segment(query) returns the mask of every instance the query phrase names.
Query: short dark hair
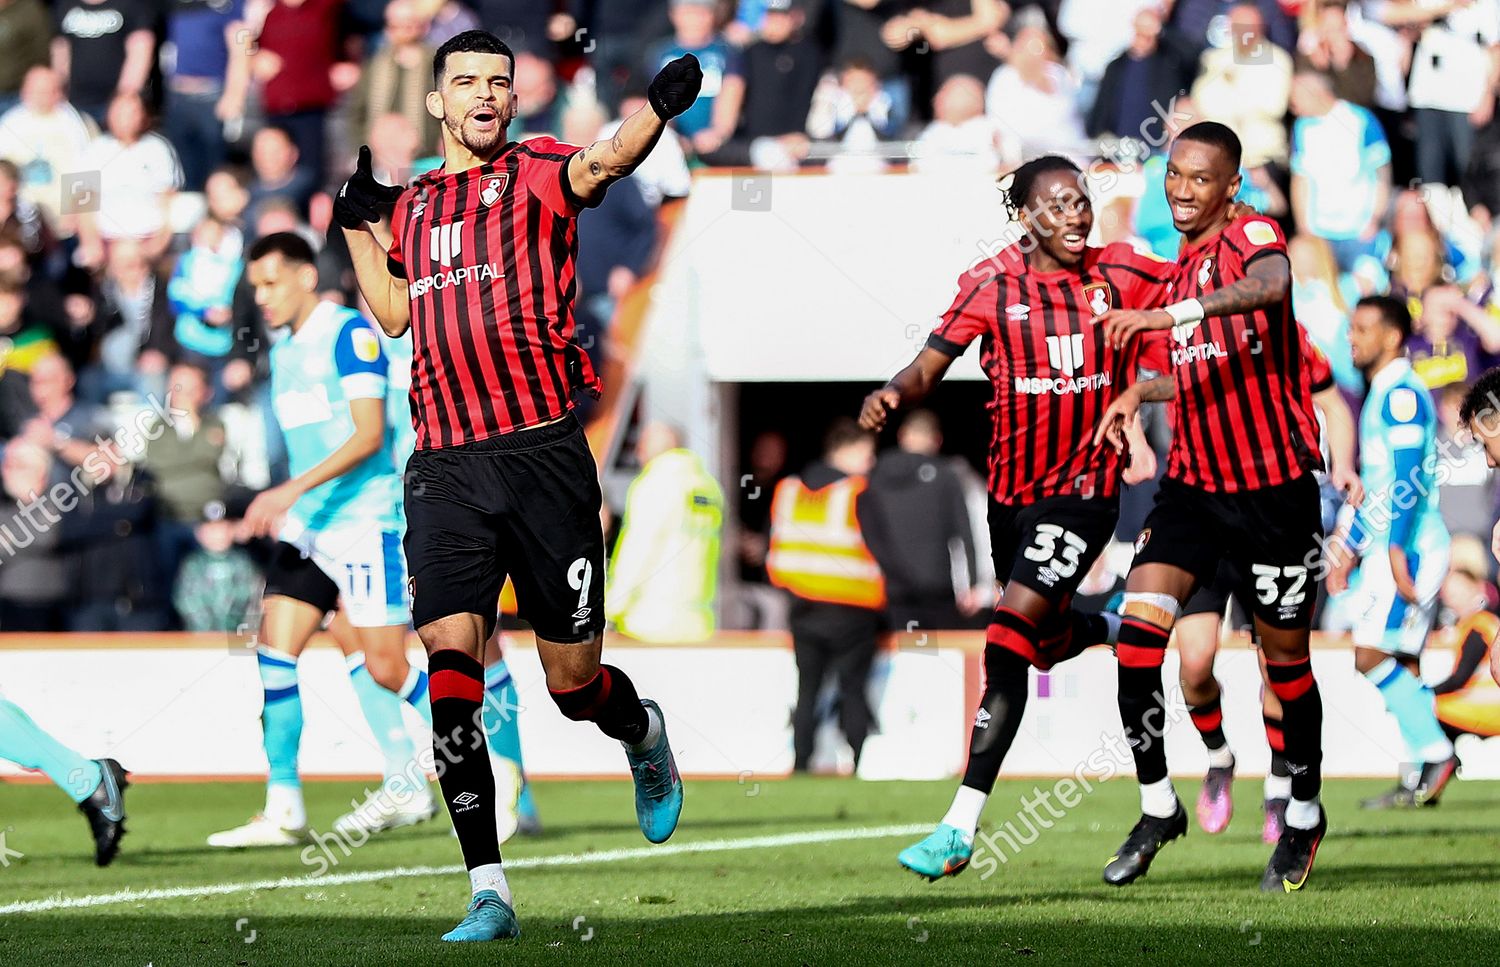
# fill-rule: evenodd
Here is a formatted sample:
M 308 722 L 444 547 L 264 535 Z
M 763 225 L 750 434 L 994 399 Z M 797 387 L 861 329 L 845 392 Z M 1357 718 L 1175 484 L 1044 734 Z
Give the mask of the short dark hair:
M 1459 414 L 1459 426 L 1471 427 L 1476 419 L 1484 413 L 1493 413 L 1500 409 L 1500 366 L 1484 372 L 1468 391 L 1460 405 Z
M 1177 141 L 1185 140 L 1217 147 L 1228 157 L 1237 172 L 1241 164 L 1242 154 L 1242 143 L 1232 129 L 1222 123 L 1211 121 L 1202 121 L 1189 126 L 1178 135 Z
M 249 249 L 247 262 L 254 262 L 273 254 L 280 255 L 284 261 L 300 264 L 316 264 L 316 256 L 311 244 L 297 232 L 275 232 L 257 239 Z
M 856 421 L 848 417 L 839 417 L 831 423 L 824 437 L 824 454 L 829 455 L 849 445 L 864 441 L 873 441 L 873 434 L 859 427 Z
M 1379 313 L 1383 324 L 1400 332 L 1402 345 L 1410 338 L 1412 331 L 1412 318 L 1406 303 L 1399 299 L 1388 295 L 1370 295 L 1361 298 L 1354 308 L 1373 308 Z
M 435 53 L 433 61 L 433 82 L 435 88 L 440 86 L 448 57 L 453 54 L 471 52 L 502 55 L 508 59 L 513 71 L 515 63 L 515 55 L 507 44 L 491 32 L 480 29 L 473 29 L 456 34 L 441 45 Z
M 1068 172 L 1081 179 L 1082 173 L 1078 166 L 1069 159 L 1060 155 L 1050 154 L 1040 156 L 1024 163 L 1008 176 L 1008 182 L 1002 177 L 1001 186 L 1005 204 L 1012 218 L 1017 218 L 1020 212 L 1030 208 L 1030 196 L 1038 178 L 1044 174 L 1061 171 Z

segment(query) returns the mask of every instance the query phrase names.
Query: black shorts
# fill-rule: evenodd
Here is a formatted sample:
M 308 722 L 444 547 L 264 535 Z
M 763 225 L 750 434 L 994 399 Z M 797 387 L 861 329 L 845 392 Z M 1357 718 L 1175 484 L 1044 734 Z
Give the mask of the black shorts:
M 602 502 L 596 465 L 580 424 L 571 413 L 561 421 L 458 446 L 415 451 L 407 466 L 405 500 L 408 525 L 405 538 L 414 623 L 417 628 L 448 615 L 471 613 L 486 616 L 486 635 L 492 632 L 501 591 L 507 575 L 514 583 L 519 613 L 543 640 L 561 643 L 585 642 L 604 628 L 604 542 L 599 515 Z
M 1288 483 L 1239 493 L 1213 493 L 1170 479 L 1163 479 L 1153 507 L 1136 542 L 1135 565 L 1162 563 L 1191 573 L 1197 587 L 1211 586 L 1222 562 L 1234 570 L 1233 590 L 1249 605 L 1253 617 L 1281 630 L 1309 628 L 1315 602 L 1323 533 L 1319 487 L 1310 472 Z
M 1251 610 L 1237 568 L 1227 561 L 1221 561 L 1213 579 L 1210 583 L 1198 586 L 1182 609 L 1181 617 L 1204 614 L 1225 615 L 1232 607 L 1233 611 L 1229 618 L 1231 627 L 1240 628 L 1248 626 Z
M 339 606 L 340 588 L 311 557 L 296 546 L 285 541 L 279 541 L 276 545 L 266 572 L 265 596 L 283 596 L 314 606 L 325 614 L 335 611 Z
M 1034 591 L 1058 607 L 1065 606 L 1103 549 L 1112 538 L 1119 514 L 1118 498 L 1085 497 L 1059 494 L 1022 507 L 990 501 L 988 515 L 993 559 L 997 581 L 1004 583 L 1014 581 Z

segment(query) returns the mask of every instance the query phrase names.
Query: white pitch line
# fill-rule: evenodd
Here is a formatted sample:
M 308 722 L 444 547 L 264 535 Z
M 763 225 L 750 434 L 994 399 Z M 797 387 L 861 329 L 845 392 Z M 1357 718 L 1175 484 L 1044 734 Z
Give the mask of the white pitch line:
M 401 878 L 459 874 L 466 870 L 462 865 L 408 867 L 332 874 L 319 877 L 307 876 L 143 890 L 128 890 L 73 897 L 55 896 L 44 899 L 14 902 L 0 906 L 0 914 L 33 913 L 182 898 L 227 895 L 243 892 L 291 888 L 317 888 Z M 820 830 L 735 839 L 723 839 L 655 846 L 520 858 L 505 861 L 506 870 L 600 864 L 629 860 L 689 854 L 771 848 L 912 835 L 931 830 L 931 824 L 868 827 L 843 830 Z

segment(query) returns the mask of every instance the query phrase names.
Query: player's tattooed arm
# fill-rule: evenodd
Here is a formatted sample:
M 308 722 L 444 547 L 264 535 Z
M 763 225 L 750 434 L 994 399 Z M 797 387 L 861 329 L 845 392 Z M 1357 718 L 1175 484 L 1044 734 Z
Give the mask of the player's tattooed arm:
M 1285 297 L 1291 286 L 1291 270 L 1288 258 L 1284 254 L 1272 253 L 1257 259 L 1248 266 L 1244 278 L 1199 297 L 1205 318 L 1246 313 L 1278 304 Z
M 666 125 L 649 107 L 645 107 L 625 120 L 611 137 L 598 140 L 576 152 L 568 162 L 568 179 L 574 195 L 586 204 L 591 204 L 601 197 L 610 184 L 629 175 L 651 151 L 666 129 Z
M 859 421 L 861 428 L 877 432 L 884 428 L 889 414 L 905 405 L 911 405 L 924 399 L 942 378 L 953 361 L 952 357 L 931 348 L 924 348 L 914 360 L 883 387 L 869 394 L 862 405 Z
M 687 54 L 665 65 L 652 81 L 648 90 L 648 104 L 624 120 L 611 138 L 599 140 L 573 155 L 568 164 L 568 178 L 573 194 L 586 205 L 596 202 L 611 183 L 629 175 L 650 152 L 666 130 L 666 123 L 692 106 L 701 89 L 703 77 L 701 67 L 695 56 Z

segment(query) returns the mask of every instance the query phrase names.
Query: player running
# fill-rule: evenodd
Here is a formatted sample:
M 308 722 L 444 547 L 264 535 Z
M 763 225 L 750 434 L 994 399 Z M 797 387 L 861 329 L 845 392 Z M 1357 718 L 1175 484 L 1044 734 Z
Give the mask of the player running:
M 1211 583 L 1198 587 L 1184 606 L 1173 633 L 1180 660 L 1180 679 L 1190 718 L 1207 750 L 1209 765 L 1195 809 L 1199 825 L 1206 833 L 1217 834 L 1227 828 L 1233 813 L 1232 782 L 1236 760 L 1224 734 L 1220 685 L 1213 671 L 1225 624 L 1230 620 L 1232 601 L 1240 618 L 1248 619 L 1251 609 L 1241 591 L 1245 583 L 1232 564 L 1221 562 Z M 1323 415 L 1333 485 L 1356 507 L 1363 499 L 1363 490 L 1354 466 L 1356 448 L 1352 413 L 1336 387 L 1330 363 L 1299 325 L 1299 335 L 1310 372 L 1312 399 Z M 1271 688 L 1262 688 L 1263 721 L 1271 751 L 1270 768 L 1264 784 L 1263 840 L 1268 844 L 1278 843 L 1284 826 L 1284 812 L 1290 796 L 1290 775 L 1286 768 L 1280 704 Z M 1257 652 L 1264 678 L 1263 653 Z
M 427 676 L 407 664 L 405 645 L 409 608 L 401 543 L 404 528 L 400 477 L 395 468 L 385 413 L 389 364 L 373 325 L 358 312 L 318 298 L 314 251 L 302 237 L 288 231 L 262 237 L 249 249 L 247 275 L 269 328 L 290 330 L 271 350 L 272 400 L 285 440 L 292 479 L 257 496 L 245 513 L 245 531 L 256 536 L 276 534 L 279 541 L 267 575 L 256 658 L 264 690 L 263 729 L 269 772 L 265 809 L 244 825 L 210 835 L 209 845 L 219 847 L 287 846 L 305 842 L 309 832 L 296 761 L 303 721 L 297 674 L 298 656 L 329 613 L 341 607 L 362 648 L 363 662 L 351 662 L 352 681 L 365 716 L 385 754 L 387 781 L 375 798 L 334 823 L 336 828 L 369 832 L 422 821 L 436 815 L 437 806 L 419 769 L 414 767 L 400 712 L 403 699 L 422 712 Z
M 598 385 L 587 356 L 573 341 L 577 215 L 640 163 L 666 130 L 666 122 L 692 105 L 702 85 L 702 71 L 692 54 L 666 64 L 649 85 L 647 106 L 626 119 L 614 136 L 581 149 L 544 137 L 516 144 L 505 137 L 518 106 L 512 90 L 513 56 L 508 46 L 485 30 L 459 33 L 437 49 L 428 111 L 441 119 L 445 164 L 403 189 L 378 185 L 370 174 L 368 148 L 335 202 L 334 214 L 348 241 L 360 288 L 385 333 L 413 335 L 412 404 L 419 436 L 407 471 L 407 555 L 412 573 L 414 623 L 429 654 L 432 710 L 442 789 L 461 845 L 473 893 L 467 916 L 443 939 L 458 942 L 503 939 L 519 935 L 494 827 L 495 787 L 479 730 L 484 692 L 483 648 L 495 625 L 497 601 L 507 574 L 514 581 L 520 613 L 533 627 L 550 694 L 565 717 L 593 723 L 624 746 L 635 782 L 638 823 L 649 841 L 662 843 L 676 827 L 684 795 L 658 705 L 639 698 L 629 677 L 617 667 L 602 664 L 604 553 L 597 468 L 573 409 L 572 394 Z M 393 204 L 387 248 L 384 216 Z
M 1322 704 L 1307 650 L 1322 530 L 1319 491 L 1311 471 L 1322 468 L 1307 368 L 1291 309 L 1290 266 L 1283 237 L 1274 222 L 1258 215 L 1231 221 L 1230 205 L 1239 187 L 1240 142 L 1229 127 L 1202 121 L 1179 133 L 1170 151 L 1165 186 L 1175 225 L 1185 238 L 1171 291 L 1179 301 L 1162 309 L 1106 311 L 1097 322 L 1117 347 L 1150 330 L 1171 330 L 1175 418 L 1168 470 L 1136 545 L 1136 557 L 1127 582 L 1118 645 L 1120 710 L 1141 786 L 1142 816 L 1104 871 L 1105 882 L 1123 886 L 1144 875 L 1164 843 L 1186 834 L 1187 816 L 1168 778 L 1161 728 L 1165 715 L 1161 668 L 1172 627 L 1195 588 L 1212 580 L 1222 558 L 1236 568 L 1251 606 L 1271 688 L 1281 702 L 1286 756 L 1293 783 L 1284 831 L 1262 876 L 1262 889 L 1292 891 L 1304 886 L 1327 825 L 1320 801 Z M 1126 391 L 1111 407 L 1105 424 L 1133 418 L 1142 400 L 1152 398 L 1138 386 Z
M 994 387 L 989 482 L 989 520 L 997 578 L 1006 585 L 989 627 L 985 652 L 985 687 L 973 728 L 966 772 L 950 809 L 932 834 L 899 854 L 900 865 L 932 880 L 959 872 L 969 864 L 980 815 L 1024 714 L 1031 666 L 1045 670 L 1093 645 L 1110 640 L 1113 616 L 1085 615 L 1068 610 L 1076 588 L 1112 535 L 1117 522 L 1121 460 L 1110 447 L 1089 445 L 1093 425 L 1135 371 L 1135 348 L 1118 352 L 1089 320 L 1113 306 L 1160 304 L 1172 266 L 1117 243 L 1101 249 L 1086 246 L 1094 215 L 1078 168 L 1064 157 L 1044 156 L 1021 165 L 1005 190 L 1006 205 L 1028 237 L 962 276 L 957 297 L 916 359 L 864 402 L 860 420 L 864 428 L 879 431 L 892 411 L 922 401 L 974 339 L 981 341 L 981 362 Z
M 1453 744 L 1438 721 L 1433 692 L 1422 680 L 1419 659 L 1435 622 L 1441 589 L 1448 572 L 1450 537 L 1438 508 L 1438 482 L 1435 478 L 1437 437 L 1436 408 L 1426 387 L 1414 373 L 1404 351 L 1413 323 L 1404 302 L 1387 296 L 1361 298 L 1351 317 L 1349 335 L 1353 361 L 1365 374 L 1368 390 L 1361 413 L 1361 467 L 1370 500 L 1331 544 L 1328 590 L 1333 595 L 1348 590 L 1351 570 L 1359 562 L 1352 603 L 1355 668 L 1374 684 L 1399 727 L 1411 755 L 1400 759 L 1422 763 L 1415 789 L 1399 783 L 1394 791 L 1364 804 L 1374 809 L 1436 801 L 1458 765 Z
M 499 842 L 503 844 L 514 834 L 539 835 L 542 830 L 540 817 L 524 767 L 519 731 L 519 705 L 517 689 L 502 648 L 504 632 L 497 629 L 486 646 L 483 720 L 497 792 L 496 822 Z M 417 445 L 410 398 L 412 345 L 409 339 L 392 337 L 381 331 L 380 336 L 384 350 L 391 362 L 387 410 L 387 418 L 394 434 L 393 451 L 396 469 L 404 471 Z M 423 703 L 424 714 L 430 715 L 430 705 Z
M 88 821 L 95 846 L 95 863 L 101 867 L 108 866 L 118 852 L 120 839 L 125 835 L 124 791 L 129 784 L 126 770 L 113 758 L 88 759 L 63 744 L 40 727 L 16 704 L 0 696 L 0 756 L 25 768 L 39 770 L 73 799 Z

